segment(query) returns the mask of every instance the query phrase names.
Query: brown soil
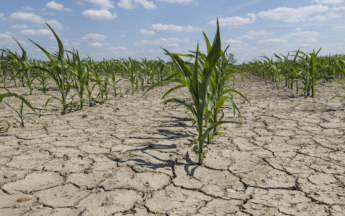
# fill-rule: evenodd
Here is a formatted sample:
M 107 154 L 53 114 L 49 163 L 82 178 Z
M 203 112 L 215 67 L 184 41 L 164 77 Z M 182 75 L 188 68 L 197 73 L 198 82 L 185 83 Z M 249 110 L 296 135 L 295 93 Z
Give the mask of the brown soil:
M 0 215 L 180 215 L 345 215 L 345 112 L 336 108 L 345 104 L 340 99 L 328 100 L 333 96 L 341 93 L 340 85 L 333 83 L 324 83 L 316 87 L 320 91 L 315 98 L 307 98 L 277 84 L 251 76 L 252 82 L 238 82 L 235 88 L 247 96 L 252 105 L 237 99 L 243 118 L 244 125 L 227 124 L 222 127 L 223 135 L 218 135 L 205 150 L 206 157 L 203 166 L 196 166 L 197 157 L 188 146 L 196 136 L 196 129 L 191 126 L 191 115 L 184 107 L 174 104 L 163 104 L 161 97 L 170 86 L 164 86 L 153 90 L 143 97 L 138 93 L 117 98 L 111 97 L 106 103 L 65 115 L 59 113 L 60 106 L 56 101 L 44 108 L 45 101 L 52 95 L 59 96 L 57 91 L 48 91 L 45 95 L 36 90 L 25 98 L 39 111 L 37 117 L 26 109 L 35 122 L 27 121 L 23 129 L 10 117 L 16 115 L 4 103 L 0 104 L 0 118 L 11 121 L 10 131 L 0 134 Z M 190 98 L 186 89 L 170 95 L 179 98 Z M 10 87 L 11 92 L 24 94 L 29 88 Z M 234 119 L 230 107 L 225 107 L 226 119 Z M 6 102 L 18 107 L 18 100 L 7 97 Z

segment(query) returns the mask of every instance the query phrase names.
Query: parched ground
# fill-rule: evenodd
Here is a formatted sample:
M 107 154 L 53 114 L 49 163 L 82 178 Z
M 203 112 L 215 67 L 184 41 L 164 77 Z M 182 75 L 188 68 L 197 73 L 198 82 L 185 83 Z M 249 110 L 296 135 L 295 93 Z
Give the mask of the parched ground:
M 112 97 L 103 105 L 99 105 L 61 116 L 58 111 L 59 105 L 55 102 L 45 108 L 43 106 L 47 98 L 59 92 L 49 90 L 45 95 L 35 89 L 34 94 L 26 97 L 38 111 L 38 116 L 30 115 L 36 122 L 27 122 L 23 129 L 11 117 L 15 113 L 4 104 L 0 104 L 0 118 L 9 120 L 12 126 L 8 132 L 0 134 L 0 215 L 84 215 L 249 215 L 345 215 L 345 112 L 336 108 L 345 103 L 337 99 L 329 101 L 331 97 L 341 92 L 340 84 L 324 83 L 316 88 L 320 91 L 315 98 L 306 98 L 289 89 L 250 75 L 252 81 L 237 82 L 236 88 L 247 96 L 252 105 L 237 100 L 243 116 L 243 125 L 226 125 L 222 127 L 223 135 L 218 135 L 206 149 L 206 156 L 203 167 L 195 165 L 197 158 L 188 146 L 196 135 L 196 129 L 191 126 L 191 116 L 184 107 L 173 104 L 163 104 L 161 97 L 170 86 L 164 86 L 153 90 L 143 97 L 138 93 L 117 98 Z M 171 95 L 180 98 L 190 98 L 184 89 Z M 29 89 L 11 87 L 11 91 L 23 94 Z M 225 107 L 226 119 L 233 119 L 231 108 Z M 11 97 L 5 101 L 18 106 L 18 102 Z

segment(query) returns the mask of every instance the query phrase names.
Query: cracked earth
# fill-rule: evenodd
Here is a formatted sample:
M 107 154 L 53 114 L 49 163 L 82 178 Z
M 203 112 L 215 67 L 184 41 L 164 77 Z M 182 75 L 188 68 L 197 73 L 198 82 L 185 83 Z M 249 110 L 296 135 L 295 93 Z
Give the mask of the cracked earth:
M 345 212 L 345 112 L 336 108 L 345 103 L 337 99 L 329 101 L 332 96 L 341 93 L 341 88 L 333 83 L 323 83 L 316 88 L 320 91 L 315 98 L 307 98 L 277 84 L 250 75 L 253 83 L 246 81 L 237 83 L 235 89 L 240 91 L 251 101 L 251 105 L 237 98 L 237 102 L 242 113 L 244 125 L 224 125 L 221 129 L 225 134 L 216 136 L 211 144 L 206 147 L 204 165 L 198 167 L 196 155 L 188 146 L 196 136 L 196 129 L 191 126 L 191 116 L 184 107 L 174 104 L 163 104 L 161 97 L 170 86 L 156 88 L 143 97 L 138 93 L 117 98 L 111 98 L 103 105 L 99 105 L 65 115 L 59 115 L 59 104 L 53 102 L 44 109 L 43 104 L 51 96 L 59 96 L 58 92 L 52 90 L 44 94 L 36 90 L 25 98 L 38 110 L 38 117 L 27 112 L 36 122 L 28 121 L 23 129 L 11 117 L 15 113 L 0 103 L 0 119 L 10 120 L 11 126 L 10 131 L 0 134 L 0 215 L 140 215 L 321 215 L 343 216 Z M 188 99 L 189 95 L 186 90 L 174 92 L 173 97 Z M 10 87 L 11 92 L 24 94 L 28 88 Z M 225 107 L 226 119 L 234 119 L 230 107 Z M 18 106 L 16 99 L 7 98 L 6 102 Z

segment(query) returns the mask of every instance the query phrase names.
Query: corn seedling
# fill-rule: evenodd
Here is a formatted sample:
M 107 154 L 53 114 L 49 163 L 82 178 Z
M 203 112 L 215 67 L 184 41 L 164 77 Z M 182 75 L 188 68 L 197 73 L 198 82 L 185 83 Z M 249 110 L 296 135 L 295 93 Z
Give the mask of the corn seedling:
M 27 116 L 24 116 L 23 113 L 24 102 L 22 100 L 21 103 L 19 111 L 14 108 L 9 104 L 5 102 L 4 103 L 14 111 L 16 112 L 19 118 L 16 118 L 14 117 L 15 120 L 20 123 L 21 127 L 24 127 L 25 119 L 28 119 L 33 121 L 34 123 L 34 120 Z
M 77 94 L 79 97 L 79 109 L 83 109 L 84 99 L 84 92 L 86 87 L 86 83 L 87 83 L 89 78 L 88 74 L 89 75 L 86 69 L 82 64 L 78 51 L 72 53 L 73 59 L 72 63 L 71 61 L 70 64 L 72 74 L 71 72 L 71 74 L 75 82 L 75 84 L 74 85 L 70 85 L 70 87 L 76 90 Z
M 49 53 L 49 52 L 39 45 L 31 40 L 29 40 L 45 53 L 44 54 L 49 58 L 51 65 L 49 68 L 44 68 L 39 66 L 35 66 L 34 68 L 46 71 L 58 86 L 61 94 L 61 98 L 53 97 L 49 98 L 46 102 L 45 107 L 47 106 L 49 102 L 53 100 L 57 100 L 61 102 L 63 109 L 62 114 L 66 114 L 68 112 L 68 108 L 71 104 L 67 102 L 67 96 L 69 92 L 71 87 L 70 86 L 67 82 L 67 75 L 68 65 L 64 56 L 64 48 L 62 43 L 60 39 L 54 30 L 46 23 L 46 24 L 50 29 L 54 35 L 57 41 L 59 49 L 58 54 L 55 56 Z
M 21 79 L 23 87 L 24 87 L 24 78 L 26 82 L 26 83 L 29 88 L 31 96 L 33 89 L 32 83 L 33 85 L 33 81 L 35 78 L 34 74 L 30 73 L 32 72 L 31 64 L 28 58 L 27 53 L 25 50 L 18 41 L 14 38 L 13 38 L 22 50 L 22 56 L 20 57 L 15 53 L 14 53 L 8 49 L 6 49 L 7 54 L 16 61 L 13 62 L 15 62 L 18 69 L 18 73 L 21 73 Z
M 180 84 L 167 91 L 163 97 L 176 90 L 183 87 L 187 87 L 193 99 L 193 103 L 192 104 L 182 99 L 173 98 L 163 101 L 166 102 L 175 102 L 184 105 L 192 114 L 198 133 L 198 138 L 194 140 L 190 146 L 196 145 L 197 149 L 195 151 L 198 156 L 200 166 L 201 165 L 204 157 L 204 152 L 203 152 L 205 140 L 213 129 L 224 123 L 239 123 L 234 121 L 217 121 L 210 125 L 204 128 L 204 120 L 207 116 L 206 113 L 210 111 L 208 107 L 208 97 L 207 93 L 212 75 L 214 73 L 217 62 L 223 54 L 221 47 L 219 24 L 217 20 L 217 31 L 212 46 L 209 43 L 207 37 L 205 37 L 207 48 L 207 54 L 204 61 L 201 61 L 202 57 L 199 51 L 199 44 L 197 45 L 197 49 L 195 52 L 195 61 L 193 66 L 189 67 L 181 58 L 182 57 L 191 56 L 186 54 L 171 53 L 167 50 L 162 48 L 171 59 L 174 64 L 178 69 L 178 72 L 168 75 L 166 79 L 152 86 L 148 91 L 159 85 L 172 82 Z
M 6 87 L 6 79 L 8 75 L 9 71 L 9 69 L 6 58 L 4 56 L 4 50 L 2 50 L 0 60 L 0 69 L 1 81 L 3 85 L 3 87 Z
M 36 69 L 37 73 L 36 81 L 37 80 L 39 81 L 41 85 L 41 89 L 42 93 L 46 93 L 46 92 L 48 89 L 48 81 L 50 77 L 48 73 L 45 71 L 40 69 Z M 42 62 L 36 61 L 34 60 L 32 63 L 33 67 L 44 67 L 44 64 Z M 38 89 L 39 91 L 39 88 L 35 88 Z
M 135 61 L 133 59 L 129 58 L 129 60 L 121 62 L 122 61 L 118 61 L 118 62 L 123 68 L 123 70 L 129 74 L 129 77 L 125 78 L 126 80 L 130 81 L 130 82 L 132 86 L 132 95 L 138 88 L 138 82 L 139 76 L 138 78 L 138 73 L 135 67 Z M 125 92 L 127 93 L 130 89 Z
M 8 93 L 4 94 L 0 94 L 0 104 L 4 98 L 9 97 L 14 97 L 20 100 L 21 101 L 21 105 L 20 110 L 19 112 L 7 103 L 4 103 L 12 109 L 19 115 L 19 119 L 15 119 L 19 122 L 20 122 L 22 127 L 24 127 L 24 122 L 25 118 L 29 118 L 23 116 L 23 105 L 26 104 L 30 109 L 34 111 L 35 114 L 37 114 L 35 110 L 31 105 L 30 103 L 25 100 L 25 98 L 17 94 L 9 92 L 5 87 L 4 89 L 7 91 L 8 91 Z M 8 130 L 10 126 L 9 122 L 5 120 L 1 120 L 0 123 L 6 123 L 8 127 L 7 127 L 6 131 Z M 2 127 L 1 127 L 0 130 L 4 128 Z

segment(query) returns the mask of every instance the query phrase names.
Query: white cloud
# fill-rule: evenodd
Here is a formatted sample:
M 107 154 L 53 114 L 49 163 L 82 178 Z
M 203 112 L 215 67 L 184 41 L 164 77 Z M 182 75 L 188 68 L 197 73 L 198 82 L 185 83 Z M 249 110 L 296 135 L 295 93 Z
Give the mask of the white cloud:
M 72 12 L 72 9 L 64 7 L 64 5 L 59 3 L 54 2 L 56 1 L 50 1 L 52 2 L 48 2 L 45 6 L 46 7 L 57 10 L 63 11 Z
M 317 14 L 317 15 L 308 19 L 308 20 L 315 21 L 323 21 L 328 19 L 326 17 L 319 14 Z
M 46 22 L 55 30 L 62 30 L 63 28 L 63 27 L 60 22 L 59 22 L 56 20 L 50 20 Z
M 303 29 L 299 28 L 297 28 L 293 31 L 301 31 Z
M 32 29 L 27 29 L 29 30 L 24 30 L 20 31 L 20 34 L 25 35 L 49 35 L 49 36 L 54 34 L 50 31 L 51 30 L 45 29 L 34 30 Z
M 71 45 L 74 46 L 80 46 L 80 43 L 76 42 L 72 42 Z
M 156 33 L 153 31 L 141 29 L 140 31 L 142 34 L 149 35 L 153 35 Z
M 27 10 L 34 10 L 34 9 L 28 6 L 24 7 L 22 7 L 22 9 Z
M 345 25 L 341 26 L 334 26 L 333 25 L 332 30 L 345 30 Z
M 84 0 L 87 2 L 92 3 L 100 7 L 100 8 L 105 10 L 110 9 L 115 7 L 113 2 L 109 0 Z
M 344 0 L 314 0 L 311 2 L 315 2 L 319 4 L 337 4 L 344 3 Z
M 176 38 L 159 38 L 161 39 L 149 40 L 143 40 L 142 39 L 141 44 L 154 44 L 158 45 L 163 44 L 176 44 L 184 42 L 188 42 L 190 40 L 187 38 L 182 38 L 184 39 Z M 140 44 L 135 44 L 138 45 Z
M 288 41 L 284 39 L 274 38 L 270 38 L 272 39 L 259 40 L 258 43 L 270 44 L 271 43 L 287 43 Z
M 20 25 L 21 24 L 16 24 L 12 26 L 11 27 L 11 28 L 20 29 L 25 29 L 29 28 L 29 26 L 24 24 Z
M 102 10 L 94 10 L 90 9 L 83 12 L 82 15 L 83 15 L 91 19 L 101 20 L 102 19 L 106 19 L 110 20 L 116 18 L 117 16 L 117 14 L 116 13 L 112 14 L 108 11 L 104 9 Z
M 0 12 L 0 19 L 5 20 L 7 20 L 2 12 L 1 14 Z
M 46 21 L 41 17 L 34 14 L 34 13 L 19 12 L 17 13 L 13 13 L 10 15 L 11 19 L 25 21 L 32 22 L 38 24 L 43 24 L 46 22 L 55 30 L 62 30 L 63 28 L 63 27 L 60 22 L 59 22 L 56 20 L 50 20 Z M 25 25 L 21 25 L 22 27 Z M 18 28 L 18 25 L 17 26 Z
M 104 42 L 103 45 L 106 46 L 111 46 L 111 44 L 110 43 Z
M 167 47 L 179 47 L 179 44 L 175 43 L 170 43 L 172 44 L 166 44 Z
M 89 44 L 91 45 L 89 46 L 96 47 L 102 47 L 102 45 L 98 42 L 94 42 Z
M 315 14 L 328 11 L 330 9 L 326 6 L 320 5 L 310 5 L 312 6 L 308 6 L 296 8 L 281 7 L 274 9 L 266 11 L 262 11 L 258 13 L 258 17 L 265 18 L 275 20 L 282 20 L 285 22 L 300 22 L 304 21 L 312 15 Z
M 253 36 L 245 35 L 243 36 L 241 36 L 240 39 L 253 39 L 254 37 Z
M 345 6 L 341 6 L 337 7 L 332 7 L 331 10 L 334 11 L 345 10 Z
M 341 18 L 344 16 L 338 13 L 332 12 L 329 13 L 326 13 L 326 16 L 331 19 L 337 18 Z
M 117 46 L 119 47 L 110 47 L 107 49 L 114 50 L 124 50 L 122 51 L 127 50 L 127 48 L 122 46 Z
M 225 40 L 222 42 L 229 44 L 243 43 L 241 42 L 243 41 L 230 39 L 229 40 Z
M 248 31 L 247 34 L 252 35 L 258 36 L 267 35 L 272 35 L 275 33 L 271 32 L 267 32 L 262 30 L 258 31 L 255 31 L 251 30 L 253 31 Z
M 120 35 L 120 37 L 125 38 L 127 36 L 125 35 Z
M 181 31 L 188 32 L 192 32 L 201 31 L 201 29 L 197 27 L 188 26 L 182 27 L 184 26 L 169 25 L 163 24 L 157 23 L 159 24 L 154 24 L 150 27 L 153 29 L 158 31 L 171 32 L 183 32 Z
M 77 4 L 81 6 L 85 5 L 84 4 L 81 0 L 77 0 Z
M 12 36 L 13 36 L 15 35 L 11 32 L 8 31 L 4 33 L 0 33 L 0 40 L 3 45 L 8 44 L 15 44 L 17 43 L 13 40 Z M 26 42 L 24 41 L 18 40 L 18 43 L 19 41 L 21 45 L 26 44 Z
M 44 23 L 44 19 L 42 17 L 38 16 L 33 13 L 23 12 L 16 12 L 18 13 L 13 13 L 10 15 L 11 19 L 26 21 L 35 23 L 39 24 L 43 24 Z
M 135 7 L 135 5 L 133 4 L 133 0 L 120 0 L 117 5 L 121 8 L 126 9 L 134 9 Z M 146 9 L 152 9 L 156 8 L 156 6 L 152 1 L 144 0 L 134 0 L 134 3 L 136 3 L 140 4 Z
M 196 1 L 192 0 L 159 0 L 161 1 L 171 3 L 181 3 L 185 4 L 189 3 L 193 3 Z
M 317 38 L 320 34 L 319 32 L 315 31 L 305 31 L 301 32 L 297 32 L 283 35 L 281 38 L 285 39 L 289 39 L 295 43 L 296 43 L 299 45 L 303 44 L 304 43 L 310 44 L 311 43 L 316 43 L 317 41 L 316 36 Z
M 91 33 L 86 35 L 82 37 L 81 36 L 81 40 L 82 40 L 84 41 L 89 39 L 98 41 L 100 40 L 104 40 L 108 37 L 104 36 L 106 35 L 96 34 Z
M 135 0 L 133 1 L 140 4 L 146 9 L 152 9 L 156 8 L 156 6 L 152 1 L 144 0 Z
M 299 32 L 287 34 L 286 34 L 281 37 L 287 39 L 298 38 L 312 38 L 316 37 L 320 35 L 320 33 L 316 31 L 302 31 L 304 32 Z
M 121 8 L 126 9 L 133 9 L 134 7 L 132 0 L 120 0 L 117 5 Z
M 245 18 L 237 16 L 224 18 L 220 18 L 219 21 L 219 25 L 222 26 L 235 26 L 247 24 L 254 23 L 256 20 L 256 15 L 251 13 L 247 14 L 247 16 L 249 17 Z M 214 21 L 210 21 L 209 24 L 215 25 L 217 24 L 217 20 L 212 20 Z
M 10 32 L 6 32 L 4 33 L 0 33 L 0 38 L 3 39 L 12 39 L 12 33 Z

